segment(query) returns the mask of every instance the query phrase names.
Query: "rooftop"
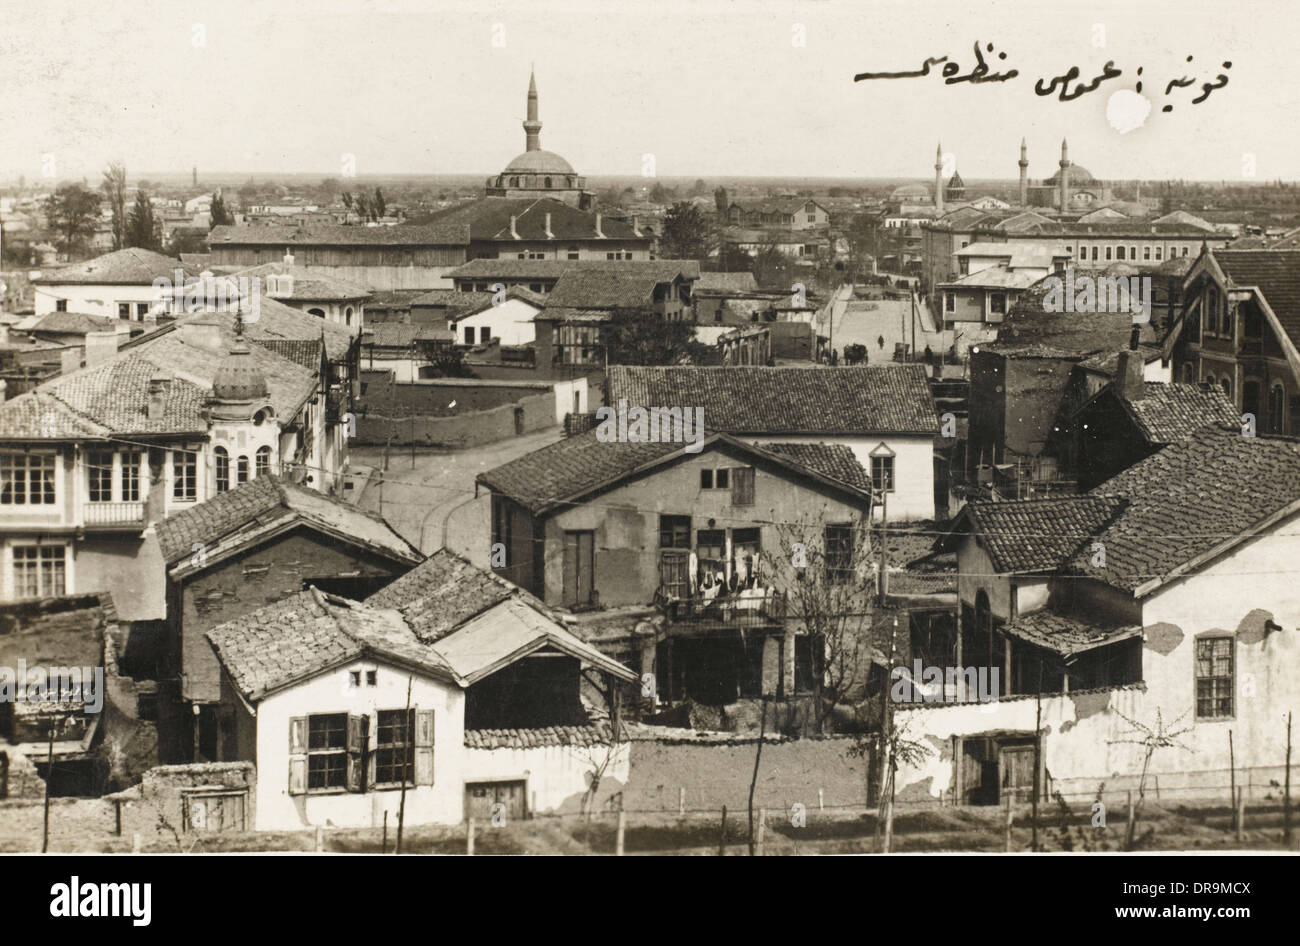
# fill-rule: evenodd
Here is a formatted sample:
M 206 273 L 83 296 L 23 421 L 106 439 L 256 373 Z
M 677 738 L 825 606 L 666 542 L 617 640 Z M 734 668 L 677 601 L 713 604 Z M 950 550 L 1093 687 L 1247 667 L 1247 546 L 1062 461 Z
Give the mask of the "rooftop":
M 707 427 L 735 434 L 818 434 L 830 437 L 852 434 L 910 433 L 932 435 L 938 431 L 937 415 L 923 365 L 835 367 L 654 367 L 610 366 L 608 377 L 609 403 L 625 399 L 630 405 L 704 407 Z
M 175 272 L 182 269 L 187 276 L 197 276 L 200 270 L 195 265 L 146 249 L 134 247 L 115 251 L 84 262 L 44 271 L 31 282 L 39 284 L 151 285 L 155 279 L 164 278 L 175 281 Z

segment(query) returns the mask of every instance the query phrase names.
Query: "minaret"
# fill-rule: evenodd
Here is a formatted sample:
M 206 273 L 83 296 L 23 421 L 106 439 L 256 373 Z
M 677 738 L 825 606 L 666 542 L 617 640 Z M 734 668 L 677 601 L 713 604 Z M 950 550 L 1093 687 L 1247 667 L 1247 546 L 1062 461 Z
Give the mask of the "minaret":
M 530 70 L 530 80 L 527 98 L 527 117 L 523 124 L 526 135 L 526 151 L 540 151 L 540 132 L 542 125 L 538 117 L 538 95 L 534 75 Z
M 1059 165 L 1060 169 L 1059 180 L 1059 209 L 1063 212 L 1068 211 L 1070 194 L 1069 183 L 1069 174 L 1070 162 L 1068 156 L 1068 142 L 1063 138 Z
M 1023 137 L 1020 147 L 1019 170 L 1019 201 L 1021 207 L 1028 207 L 1028 180 L 1027 173 L 1028 169 L 1027 148 L 1026 142 Z
M 936 151 L 936 162 L 934 166 L 935 174 L 935 194 L 934 199 L 937 216 L 943 214 L 943 203 L 944 205 L 942 170 L 943 166 L 941 143 L 938 143 Z

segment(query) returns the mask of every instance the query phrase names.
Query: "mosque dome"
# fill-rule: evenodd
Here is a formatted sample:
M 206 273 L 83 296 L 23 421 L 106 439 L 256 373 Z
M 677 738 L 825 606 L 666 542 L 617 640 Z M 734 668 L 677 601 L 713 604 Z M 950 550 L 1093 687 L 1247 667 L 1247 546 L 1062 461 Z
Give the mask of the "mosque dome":
M 517 155 L 505 168 L 502 174 L 547 174 L 570 175 L 575 173 L 573 167 L 562 157 L 554 152 L 543 150 L 530 150 Z
M 218 366 L 213 379 L 213 399 L 220 401 L 245 402 L 266 398 L 268 394 L 268 386 L 265 376 L 252 359 L 250 347 L 240 338 L 234 345 Z

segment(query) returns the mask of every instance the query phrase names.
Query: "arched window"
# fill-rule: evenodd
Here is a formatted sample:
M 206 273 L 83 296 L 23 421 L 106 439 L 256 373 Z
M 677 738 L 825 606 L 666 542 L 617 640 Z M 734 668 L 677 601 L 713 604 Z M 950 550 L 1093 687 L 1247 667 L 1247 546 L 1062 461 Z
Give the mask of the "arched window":
M 1268 430 L 1272 433 L 1282 433 L 1284 429 L 1285 393 L 1283 383 L 1275 382 L 1270 389 L 1268 401 Z
M 519 177 L 512 177 L 510 180 L 510 186 L 514 188 L 519 187 Z
M 345 308 L 344 313 L 345 320 L 345 324 L 349 326 L 352 324 L 353 310 L 351 306 Z
M 225 448 L 219 446 L 214 449 L 215 463 L 215 490 L 219 493 L 229 490 L 230 483 L 229 457 Z
M 1125 260 L 1126 256 L 1126 251 L 1124 246 L 1121 245 L 1116 247 L 1116 260 Z
M 307 313 L 316 317 L 325 318 L 325 313 L 323 309 L 316 307 L 307 309 Z
M 258 448 L 255 455 L 255 476 L 261 476 L 270 473 L 271 448 L 265 445 Z
M 547 176 L 544 183 L 546 188 L 552 188 L 552 178 Z
M 249 475 L 249 462 L 247 456 L 240 455 L 237 460 L 237 483 L 242 484 L 248 481 Z

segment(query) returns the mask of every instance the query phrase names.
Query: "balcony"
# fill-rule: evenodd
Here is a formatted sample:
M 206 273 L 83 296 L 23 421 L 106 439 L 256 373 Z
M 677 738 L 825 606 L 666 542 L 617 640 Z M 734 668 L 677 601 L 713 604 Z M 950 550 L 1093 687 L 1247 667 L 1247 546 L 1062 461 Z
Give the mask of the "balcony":
M 96 502 L 86 503 L 83 508 L 85 528 L 124 529 L 132 529 L 143 528 L 145 524 L 145 504 L 141 500 L 132 502 Z
M 787 611 L 787 598 L 785 593 L 771 588 L 757 588 L 745 589 L 724 597 L 720 596 L 709 598 L 701 596 L 678 597 L 662 586 L 656 591 L 655 603 L 667 617 L 670 625 L 689 625 L 698 629 L 712 628 L 720 630 L 730 628 L 766 627 L 780 624 L 785 619 Z

